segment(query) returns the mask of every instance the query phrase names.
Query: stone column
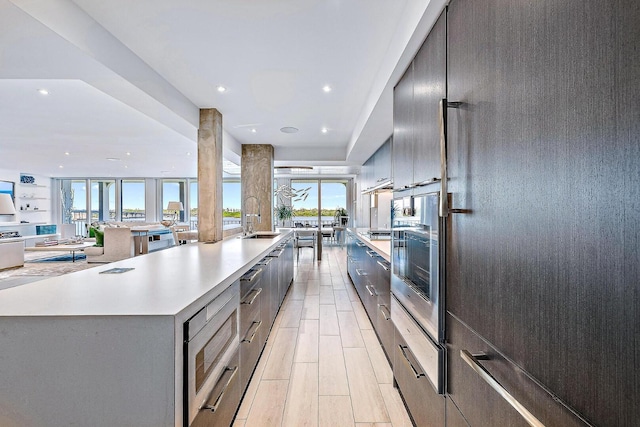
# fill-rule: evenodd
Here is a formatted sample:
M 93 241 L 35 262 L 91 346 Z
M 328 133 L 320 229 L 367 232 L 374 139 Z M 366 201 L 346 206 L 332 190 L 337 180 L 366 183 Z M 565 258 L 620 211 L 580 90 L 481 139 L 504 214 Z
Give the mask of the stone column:
M 274 149 L 272 145 L 248 144 L 250 145 L 242 145 L 241 170 L 241 190 L 242 194 L 241 209 L 243 217 L 242 225 L 247 226 L 247 214 L 257 215 L 259 206 L 260 222 L 256 216 L 248 217 L 253 223 L 253 231 L 270 231 L 274 230 L 272 221 L 273 217 L 274 181 Z
M 198 133 L 198 240 L 202 242 L 216 242 L 223 239 L 223 225 L 222 216 L 223 210 L 222 199 L 223 165 L 222 137 L 223 133 L 221 113 L 215 109 L 200 109 L 200 121 Z

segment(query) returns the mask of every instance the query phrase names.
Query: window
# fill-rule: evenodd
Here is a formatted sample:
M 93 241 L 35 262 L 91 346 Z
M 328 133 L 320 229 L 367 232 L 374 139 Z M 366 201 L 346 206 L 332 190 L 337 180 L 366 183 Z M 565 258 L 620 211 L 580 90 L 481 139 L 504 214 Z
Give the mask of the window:
M 91 222 L 102 221 L 114 221 L 116 216 L 116 208 L 115 203 L 116 199 L 115 194 L 115 180 L 91 180 Z
M 346 211 L 347 199 L 347 181 L 335 181 L 321 180 L 321 199 L 322 221 L 323 225 L 331 226 L 334 221 L 335 214 L 338 209 Z
M 317 226 L 318 220 L 318 180 L 292 180 L 291 187 L 299 196 L 292 199 L 293 217 L 292 219 L 294 224 L 301 223 L 306 226 Z
M 190 219 L 189 223 L 192 230 L 197 229 L 198 217 L 198 181 L 190 181 L 189 186 L 189 199 Z
M 176 211 L 167 210 L 168 203 L 172 201 L 177 201 L 182 203 L 184 209 L 187 209 L 187 206 L 185 194 L 185 188 L 186 184 L 185 180 L 162 180 L 162 220 L 172 220 Z M 178 212 L 178 222 L 183 223 L 186 221 L 186 214 L 185 210 Z
M 223 183 L 223 225 L 236 224 L 240 225 L 242 220 L 241 215 L 241 184 L 239 180 L 236 179 L 232 180 L 225 180 Z
M 122 180 L 121 199 L 121 217 L 122 221 L 146 221 L 145 188 L 145 184 L 144 180 Z
M 75 235 L 86 235 L 87 211 L 87 184 L 86 180 L 75 180 L 67 179 L 65 180 L 60 180 L 60 216 L 62 224 L 75 224 Z

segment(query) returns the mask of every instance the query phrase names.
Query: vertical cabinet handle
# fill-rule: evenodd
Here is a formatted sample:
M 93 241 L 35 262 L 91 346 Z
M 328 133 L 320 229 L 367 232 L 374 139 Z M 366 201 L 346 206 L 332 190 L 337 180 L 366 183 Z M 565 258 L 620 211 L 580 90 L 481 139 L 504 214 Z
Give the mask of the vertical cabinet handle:
M 531 427 L 544 427 L 544 424 L 541 422 L 532 414 L 518 401 L 481 365 L 478 360 L 481 356 L 471 354 L 471 353 L 466 350 L 461 350 L 460 355 L 463 360 L 492 388 L 516 410 L 525 420 Z
M 370 287 L 369 285 L 365 285 L 365 287 L 369 294 L 373 297 L 377 296 L 376 292 L 375 291 L 375 287 L 373 291 L 371 290 L 372 286 Z
M 221 391 L 217 396 L 213 403 L 210 403 L 211 399 L 211 395 L 201 407 L 200 410 L 208 410 L 212 412 L 215 412 L 220 404 L 222 399 L 228 388 L 230 384 L 238 370 L 238 365 L 232 368 L 226 367 L 216 385 L 213 389 L 213 391 L 221 387 Z M 213 396 L 216 393 L 212 393 Z
M 445 98 L 440 100 L 439 111 L 439 122 L 438 120 L 440 135 L 440 150 L 441 188 L 439 204 L 439 217 L 447 217 L 449 209 L 448 204 L 447 179 L 448 181 L 447 172 L 447 146 L 446 127 L 447 99 Z

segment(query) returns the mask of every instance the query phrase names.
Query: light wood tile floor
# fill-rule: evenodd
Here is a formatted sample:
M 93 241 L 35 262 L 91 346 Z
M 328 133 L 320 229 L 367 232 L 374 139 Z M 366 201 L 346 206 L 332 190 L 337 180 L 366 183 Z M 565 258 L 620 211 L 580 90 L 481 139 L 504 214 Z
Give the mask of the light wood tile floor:
M 392 387 L 392 372 L 370 322 L 346 273 L 346 250 L 338 247 L 324 247 L 322 261 L 313 261 L 311 251 L 302 251 L 296 268 L 294 281 L 281 308 L 253 377 L 237 414 L 234 426 L 296 427 L 301 426 L 328 427 L 370 426 L 409 427 L 411 423 L 397 390 Z

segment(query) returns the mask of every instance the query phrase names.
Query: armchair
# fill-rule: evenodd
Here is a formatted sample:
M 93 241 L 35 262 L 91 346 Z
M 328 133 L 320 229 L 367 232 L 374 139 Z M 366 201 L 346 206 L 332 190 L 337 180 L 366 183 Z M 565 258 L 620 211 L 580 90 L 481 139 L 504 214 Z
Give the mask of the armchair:
M 131 230 L 128 228 L 122 228 L 108 227 L 104 229 L 104 241 L 102 247 L 95 246 L 87 247 L 84 251 L 88 263 L 107 263 L 121 260 L 129 258 L 133 256 L 133 242 Z

